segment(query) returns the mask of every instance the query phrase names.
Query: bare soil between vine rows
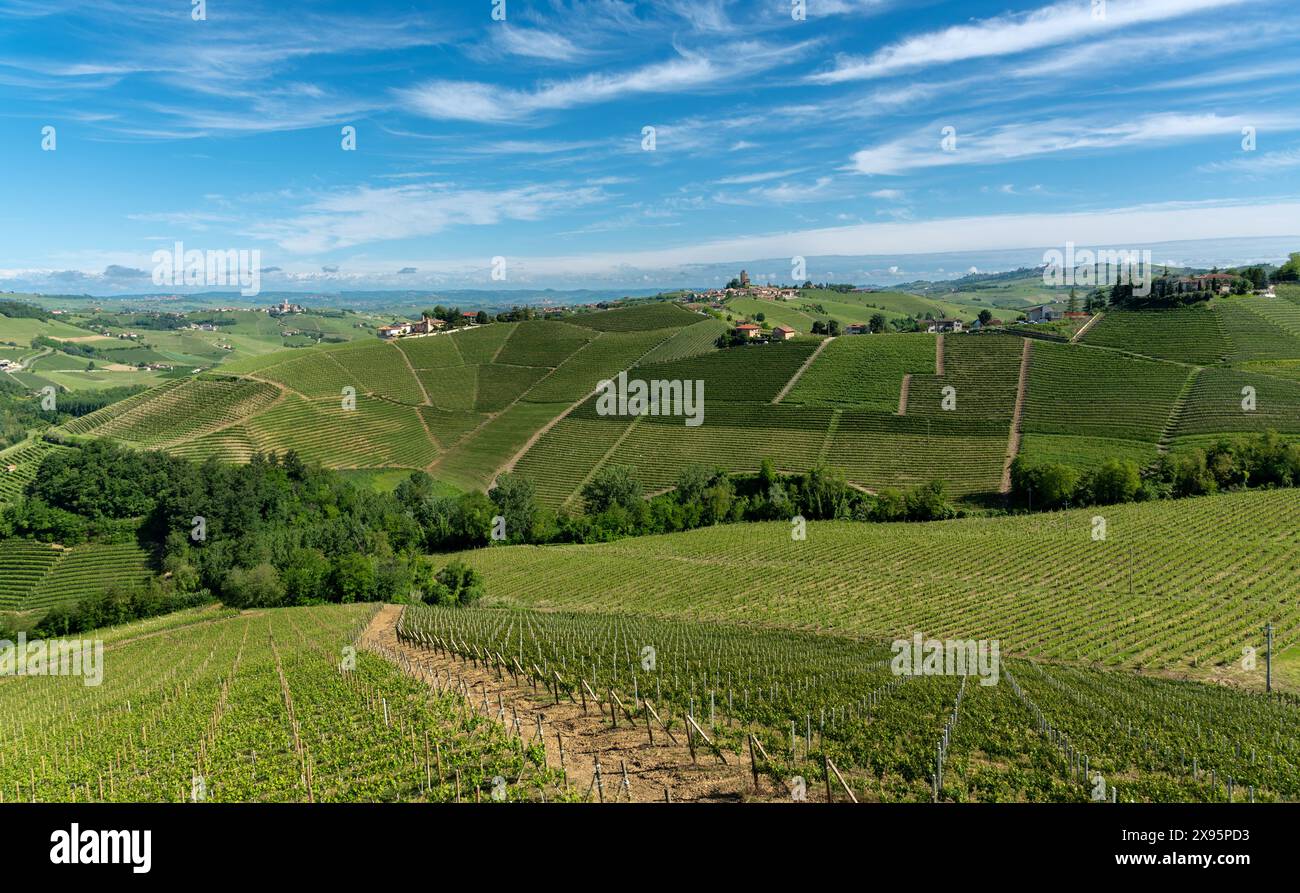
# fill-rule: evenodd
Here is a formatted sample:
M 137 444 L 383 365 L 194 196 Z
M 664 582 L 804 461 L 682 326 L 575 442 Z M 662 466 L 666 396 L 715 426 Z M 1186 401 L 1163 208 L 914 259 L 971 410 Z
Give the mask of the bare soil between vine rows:
M 677 744 L 672 743 L 659 725 L 653 725 L 654 743 L 650 742 L 643 714 L 634 724 L 619 710 L 617 727 L 611 725 L 609 703 L 594 704 L 588 696 L 585 714 L 581 702 L 573 703 L 566 699 L 557 704 L 550 692 L 496 671 L 450 655 L 423 649 L 397 639 L 396 627 L 401 607 L 388 605 L 377 614 L 361 636 L 360 645 L 403 656 L 409 663 L 405 670 L 435 688 L 445 683 L 449 675 L 457 687 L 462 679 L 471 692 L 470 704 L 496 722 L 504 705 L 505 728 L 513 734 L 516 713 L 525 743 L 535 741 L 540 716 L 548 766 L 561 766 L 560 743 L 563 739 L 563 763 L 570 787 L 594 802 L 602 800 L 593 783 L 596 761 L 600 760 L 604 802 L 791 802 L 790 793 L 762 774 L 756 793 L 747 756 L 740 757 L 728 751 L 726 766 L 701 742 L 693 762 L 680 721 L 671 725 Z M 808 800 L 816 800 L 816 792 L 809 787 Z M 485 693 L 488 709 L 482 709 Z

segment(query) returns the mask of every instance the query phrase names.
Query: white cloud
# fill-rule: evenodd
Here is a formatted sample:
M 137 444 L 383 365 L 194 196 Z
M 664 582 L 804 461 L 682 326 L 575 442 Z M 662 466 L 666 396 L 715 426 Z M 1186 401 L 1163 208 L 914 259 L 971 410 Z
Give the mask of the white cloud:
M 850 168 L 860 173 L 892 175 L 917 169 L 960 164 L 993 164 L 1063 152 L 1094 150 L 1128 146 L 1155 145 L 1210 136 L 1239 137 L 1243 126 L 1288 131 L 1300 129 L 1300 116 L 1269 114 L 1221 116 L 1216 114 L 1159 113 L 1116 124 L 1105 125 L 1078 119 L 1056 119 L 1020 124 L 1006 124 L 984 130 L 967 133 L 958 128 L 955 151 L 941 150 L 939 127 L 858 151 L 852 156 Z
M 1212 10 L 1216 11 L 1248 0 L 1108 0 L 1103 18 L 1094 18 L 1091 4 L 1082 0 L 1068 0 L 1024 14 L 1009 14 L 917 35 L 886 46 L 867 57 L 840 56 L 832 70 L 812 75 L 810 81 L 826 84 L 883 77 L 918 68 L 973 59 L 1015 54 L 1070 42 L 1095 39 L 1098 34 Z
M 763 182 L 790 176 L 800 172 L 797 170 L 780 170 L 776 171 L 758 172 L 724 177 L 715 181 L 719 185 L 744 185 Z
M 1029 214 L 956 217 L 936 220 L 870 223 L 683 244 L 676 247 L 635 252 L 585 253 L 578 255 L 521 258 L 535 276 L 609 273 L 622 269 L 671 270 L 694 264 L 731 262 L 740 259 L 840 255 L 901 255 L 1059 246 L 1067 243 L 1105 245 L 1140 245 L 1154 242 L 1300 235 L 1300 200 L 1268 204 L 1212 202 L 1168 203 L 1064 214 Z
M 542 30 L 521 28 L 505 23 L 501 23 L 491 29 L 495 36 L 496 42 L 501 49 L 514 55 L 557 61 L 572 61 L 583 56 L 583 50 L 562 35 Z
M 808 184 L 782 182 L 772 186 L 757 186 L 740 193 L 720 193 L 714 196 L 714 201 L 723 204 L 746 205 L 782 205 L 821 201 L 834 197 L 831 188 L 833 178 L 825 175 Z
M 293 253 L 317 253 L 364 244 L 431 235 L 453 226 L 488 226 L 511 220 L 538 220 L 545 216 L 598 201 L 605 195 L 598 187 L 531 186 L 502 190 L 462 189 L 444 184 L 423 184 L 384 188 L 364 187 L 320 197 L 307 205 L 303 214 L 252 226 L 249 234 L 272 242 Z
M 884 200 L 893 201 L 901 201 L 905 196 L 904 191 L 899 189 L 879 189 L 870 193 L 871 197 Z
M 478 82 L 435 80 L 416 87 L 395 91 L 402 102 L 413 111 L 431 118 L 497 123 L 523 120 L 539 112 L 607 102 L 629 95 L 677 92 L 711 88 L 715 84 L 744 77 L 790 61 L 809 44 L 777 47 L 754 43 L 717 46 L 707 54 L 683 53 L 677 58 L 618 73 L 594 73 L 570 79 L 545 82 L 533 90 L 519 90 Z
M 1263 175 L 1289 170 L 1300 167 L 1300 147 L 1269 152 L 1242 152 L 1239 157 L 1224 161 L 1214 162 L 1203 165 L 1198 169 L 1205 172 L 1227 172 Z

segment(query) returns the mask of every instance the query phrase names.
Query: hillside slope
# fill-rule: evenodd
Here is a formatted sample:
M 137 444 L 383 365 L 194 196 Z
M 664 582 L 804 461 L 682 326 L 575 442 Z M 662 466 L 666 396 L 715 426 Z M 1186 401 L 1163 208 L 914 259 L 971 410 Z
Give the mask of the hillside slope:
M 1300 562 L 1300 503 L 1293 491 L 1271 491 L 1068 511 L 1053 514 L 910 524 L 810 523 L 805 541 L 793 541 L 787 522 L 735 525 L 594 545 L 501 547 L 462 554 L 484 575 L 489 593 L 499 602 L 548 609 L 615 611 L 815 629 L 875 637 L 907 636 L 918 630 L 928 636 L 1000 639 L 1005 653 L 1152 668 L 1202 668 L 1239 660 L 1244 645 L 1257 645 L 1263 623 L 1274 622 L 1279 649 L 1300 638 L 1300 605 L 1292 595 Z M 1094 517 L 1107 520 L 1107 539 L 1093 539 Z

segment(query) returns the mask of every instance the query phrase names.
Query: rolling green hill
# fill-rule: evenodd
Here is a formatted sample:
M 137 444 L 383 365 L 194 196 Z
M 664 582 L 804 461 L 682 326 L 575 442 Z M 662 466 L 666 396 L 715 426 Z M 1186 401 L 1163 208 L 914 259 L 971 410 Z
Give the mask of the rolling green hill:
M 1077 344 L 1056 343 L 1001 335 L 883 335 L 812 339 L 718 350 L 713 343 L 726 324 L 665 303 L 516 323 L 497 323 L 445 335 L 386 342 L 371 340 L 245 357 L 223 365 L 226 375 L 189 376 L 67 424 L 71 435 L 110 437 L 191 457 L 245 461 L 255 452 L 295 449 L 308 460 L 343 469 L 423 469 L 452 489 L 484 489 L 505 469 L 533 480 L 544 503 L 577 506 L 579 490 L 602 466 L 632 465 L 650 492 L 672 488 L 683 467 L 704 462 L 731 472 L 751 472 L 767 457 L 783 471 L 802 472 L 820 463 L 840 469 L 852 484 L 871 491 L 943 480 L 952 496 L 984 503 L 1004 490 L 1012 450 L 1032 461 L 1059 461 L 1086 471 L 1115 456 L 1145 464 L 1164 450 L 1206 444 L 1222 435 L 1273 430 L 1300 437 L 1300 305 L 1281 298 L 1218 298 L 1208 307 L 1164 311 L 1108 311 Z M 597 382 L 635 366 L 640 379 L 704 381 L 704 424 L 694 428 L 675 416 L 601 417 L 592 393 Z M 1243 410 L 1243 388 L 1254 388 L 1256 407 Z
M 1291 597 L 1300 547 L 1300 502 L 1292 491 L 1279 490 L 1068 511 L 1050 514 L 909 524 L 811 523 L 804 541 L 793 540 L 788 522 L 727 526 L 595 545 L 499 547 L 462 554 L 484 575 L 489 593 L 507 604 L 549 609 L 623 612 L 823 630 L 880 638 L 911 635 L 1000 639 L 1005 653 L 1065 660 L 1158 668 L 1204 667 L 1239 660 L 1244 644 L 1255 644 L 1264 621 L 1273 621 L 1282 647 L 1300 637 L 1300 605 Z M 1098 541 L 1091 534 L 1098 513 L 1108 520 L 1108 538 Z
M 306 459 L 336 468 L 422 468 L 456 488 L 482 488 L 542 428 L 592 391 L 597 382 L 633 365 L 652 350 L 702 321 L 699 316 L 674 305 L 662 304 L 574 316 L 568 321 L 544 320 L 492 324 L 443 335 L 390 342 L 372 340 L 242 358 L 222 367 L 223 376 L 206 375 L 173 382 L 75 421 L 66 427 L 72 435 L 107 436 L 138 446 L 166 449 L 190 457 L 245 461 L 255 452 L 295 450 Z

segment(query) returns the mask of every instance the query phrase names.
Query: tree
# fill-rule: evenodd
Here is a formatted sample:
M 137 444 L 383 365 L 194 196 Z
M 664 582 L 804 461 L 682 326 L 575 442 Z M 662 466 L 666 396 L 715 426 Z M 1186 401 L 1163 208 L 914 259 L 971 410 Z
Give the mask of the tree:
M 232 607 L 272 607 L 282 604 L 285 594 L 285 588 L 275 567 L 269 563 L 263 562 L 249 569 L 235 567 L 228 573 L 223 591 L 223 602 Z
M 611 465 L 603 468 L 582 488 L 581 493 L 586 511 L 591 514 L 599 514 L 613 507 L 618 507 L 630 512 L 636 511 L 643 499 L 643 488 L 633 467 L 619 465 Z
M 281 578 L 285 587 L 286 601 L 290 604 L 304 604 L 325 598 L 327 581 L 330 571 L 330 561 L 320 549 L 299 547 L 290 552 L 281 571 Z
M 926 521 L 941 520 L 954 517 L 957 513 L 946 497 L 943 481 L 936 480 L 929 483 L 920 485 L 907 492 L 904 498 L 904 506 L 907 519 L 913 521 Z
M 888 321 L 883 313 L 876 313 L 871 316 L 868 324 L 869 330 L 873 333 L 881 333 L 885 332 L 888 326 Z
M 394 495 L 402 505 L 413 511 L 435 495 L 434 483 L 432 477 L 423 471 L 414 471 L 406 478 L 401 481 L 394 490 Z
M 425 593 L 424 599 L 427 603 L 447 606 L 461 606 L 473 604 L 481 599 L 486 592 L 481 576 L 464 562 L 458 559 L 450 562 L 437 573 L 431 590 Z
M 475 317 L 476 323 L 480 325 L 487 325 L 490 321 L 489 317 L 486 311 L 480 310 Z
M 1035 507 L 1046 509 L 1063 507 L 1069 504 L 1076 494 L 1080 478 L 1079 472 L 1072 467 L 1059 463 L 1046 463 L 1032 464 L 1018 456 L 1012 463 L 1011 472 L 1013 497 L 1019 502 Z
M 508 542 L 519 543 L 526 541 L 534 525 L 538 508 L 533 484 L 528 480 L 515 474 L 503 473 L 498 478 L 488 496 L 505 522 L 505 531 Z
M 342 555 L 335 560 L 332 571 L 332 585 L 339 601 L 346 603 L 372 601 L 376 584 L 376 571 L 374 559 L 358 552 L 351 552 Z
M 986 308 L 979 311 L 978 318 L 981 326 L 987 326 L 992 321 L 993 317 L 992 312 Z
M 1097 504 L 1111 504 L 1130 501 L 1134 499 L 1141 487 L 1141 478 L 1137 464 L 1131 460 L 1123 460 L 1111 458 L 1091 473 L 1087 486 L 1093 502 Z
M 1067 305 L 1067 312 L 1077 312 L 1079 309 L 1079 303 L 1075 287 L 1072 286 L 1070 290 Z
M 839 321 L 835 319 L 830 319 L 827 325 L 827 334 L 832 337 L 838 337 L 841 333 L 841 325 Z

